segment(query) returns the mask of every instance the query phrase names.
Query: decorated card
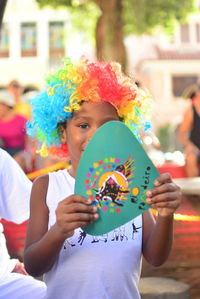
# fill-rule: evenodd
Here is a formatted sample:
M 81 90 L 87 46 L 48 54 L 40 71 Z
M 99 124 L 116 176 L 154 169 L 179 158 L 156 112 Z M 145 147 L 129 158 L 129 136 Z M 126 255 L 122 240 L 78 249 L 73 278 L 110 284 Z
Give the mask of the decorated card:
M 126 223 L 147 210 L 151 206 L 146 203 L 146 191 L 154 186 L 153 183 L 159 175 L 157 170 L 147 155 L 140 143 L 128 127 L 124 123 L 117 121 L 112 121 L 106 123 L 97 130 L 89 142 L 80 160 L 76 176 L 75 193 L 92 199 L 92 204 L 98 206 L 99 219 L 92 224 L 83 228 L 86 233 L 96 236 L 104 234 Z

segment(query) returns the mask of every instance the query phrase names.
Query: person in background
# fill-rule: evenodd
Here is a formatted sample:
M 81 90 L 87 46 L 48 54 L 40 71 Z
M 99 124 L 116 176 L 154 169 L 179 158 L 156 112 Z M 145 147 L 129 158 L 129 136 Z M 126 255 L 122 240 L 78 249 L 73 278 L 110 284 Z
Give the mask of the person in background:
M 186 174 L 188 177 L 195 177 L 199 176 L 199 168 L 198 164 L 200 163 L 200 86 L 196 85 L 195 89 L 191 92 L 190 97 L 191 103 L 185 112 L 181 123 L 179 127 L 178 134 L 180 142 L 184 145 L 185 162 L 185 166 Z
M 24 93 L 23 95 L 24 89 L 17 79 L 13 79 L 8 85 L 7 89 L 14 97 L 15 103 L 14 107 L 14 111 L 18 114 L 21 115 L 30 120 L 31 116 L 31 108 L 29 102 L 24 98 L 28 99 L 27 98 Z
M 15 104 L 13 110 L 14 108 L 15 113 L 24 117 L 28 120 L 32 119 L 31 118 L 32 113 L 31 109 L 30 100 L 39 92 L 35 91 L 31 91 L 23 94 L 24 90 L 24 89 L 18 80 L 14 79 L 8 84 L 7 90 L 14 96 Z M 29 164 L 30 166 L 28 167 L 30 170 L 35 169 L 45 168 L 60 162 L 62 160 L 57 157 L 50 155 L 48 157 L 42 158 L 37 155 L 35 151 L 36 146 L 36 142 L 32 140 L 32 142 L 31 143 L 29 138 L 29 144 L 31 157 L 29 157 Z
M 15 102 L 15 106 L 16 105 L 21 101 L 21 99 L 23 92 L 23 88 L 19 82 L 18 80 L 14 79 L 8 84 L 7 90 L 11 93 L 13 94 Z
M 22 170 L 13 158 L 8 153 L 1 149 L 0 150 L 0 217 L 13 222 L 19 223 L 23 222 L 29 218 L 29 201 L 32 183 L 28 179 Z M 3 233 L 3 227 L 0 222 L 0 299 L 36 299 L 43 298 L 45 294 L 46 290 L 45 284 L 41 281 L 35 279 L 27 274 L 23 264 L 17 259 L 12 259 L 9 255 L 7 250 L 5 237 Z
M 7 151 L 19 164 L 26 173 L 28 166 L 27 160 L 28 162 L 27 156 L 25 150 L 27 145 L 28 139 L 26 132 L 26 125 L 27 119 L 24 117 L 18 114 L 14 111 L 14 107 L 15 103 L 14 98 L 12 94 L 6 90 L 1 90 L 0 93 L 0 147 Z

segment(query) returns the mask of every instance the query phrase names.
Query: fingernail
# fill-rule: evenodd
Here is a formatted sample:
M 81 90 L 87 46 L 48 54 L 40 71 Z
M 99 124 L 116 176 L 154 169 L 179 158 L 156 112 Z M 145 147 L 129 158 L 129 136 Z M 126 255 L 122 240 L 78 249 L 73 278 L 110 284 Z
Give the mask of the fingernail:
M 149 198 L 147 198 L 146 201 L 148 204 L 151 204 L 151 199 Z
M 152 195 L 152 193 L 149 189 L 146 193 L 147 196 L 151 197 Z
M 94 214 L 94 218 L 97 219 L 99 218 L 99 216 L 96 212 L 96 214 Z

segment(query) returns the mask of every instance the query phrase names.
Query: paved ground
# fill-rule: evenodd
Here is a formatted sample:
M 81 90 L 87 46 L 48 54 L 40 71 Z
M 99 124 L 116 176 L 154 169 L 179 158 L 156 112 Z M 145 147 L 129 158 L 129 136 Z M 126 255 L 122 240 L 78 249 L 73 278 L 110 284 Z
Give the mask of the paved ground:
M 163 266 L 156 268 L 151 267 L 144 261 L 143 263 L 142 276 L 153 276 L 173 278 L 179 281 L 185 282 L 190 285 L 191 291 L 191 299 L 200 299 L 200 222 L 179 221 L 175 221 L 175 232 L 173 249 L 167 262 Z M 181 207 L 178 212 L 182 214 L 196 215 L 200 215 L 200 197 L 193 197 L 189 196 L 184 198 Z

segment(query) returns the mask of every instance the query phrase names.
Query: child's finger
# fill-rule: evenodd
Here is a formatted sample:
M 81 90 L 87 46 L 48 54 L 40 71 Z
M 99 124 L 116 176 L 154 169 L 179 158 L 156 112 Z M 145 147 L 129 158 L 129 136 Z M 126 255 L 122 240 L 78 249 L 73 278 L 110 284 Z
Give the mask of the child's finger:
M 147 203 L 152 205 L 153 204 L 160 202 L 173 201 L 175 201 L 178 197 L 176 193 L 177 192 L 168 192 L 170 193 L 166 193 L 160 194 L 159 195 L 152 197 L 154 198 L 147 198 L 146 201 Z
M 154 203 L 150 206 L 155 209 L 160 208 L 166 208 L 175 210 L 179 205 L 179 200 L 177 199 L 178 200 L 168 201 Z
M 88 213 L 93 213 L 97 212 L 97 208 L 96 206 L 88 205 L 84 204 L 86 203 L 73 202 L 67 205 L 62 206 L 61 209 L 62 207 L 62 211 L 63 213 L 67 213 L 69 214 L 77 212 Z
M 161 174 L 154 182 L 154 185 L 157 186 L 162 185 L 160 184 L 168 183 L 172 182 L 172 179 L 170 174 L 168 173 L 163 173 L 165 174 Z
M 76 228 L 86 226 L 92 223 L 96 220 L 97 220 L 99 216 L 96 212 L 96 214 L 82 213 L 75 213 L 73 214 L 69 214 L 65 216 L 62 220 L 62 222 L 59 222 L 58 227 L 61 229 L 62 233 L 70 235 L 73 235 L 73 232 Z M 72 231 L 72 234 L 71 233 Z
M 73 203 L 76 202 L 85 204 L 90 205 L 92 202 L 92 200 L 83 196 L 79 195 L 72 195 L 63 200 L 63 203 L 67 205 L 73 202 Z
M 153 197 L 159 194 L 171 192 L 178 191 L 179 189 L 179 187 L 172 182 L 164 184 L 158 186 L 158 187 L 153 188 L 147 191 L 146 194 L 149 197 Z
M 71 213 L 69 213 L 69 211 L 66 206 L 64 211 L 62 206 L 57 208 L 56 211 L 56 222 L 58 231 L 67 236 L 68 237 L 70 236 L 72 231 L 77 228 L 83 226 L 88 225 L 94 222 L 99 216 L 96 212 L 97 207 L 91 207 L 84 205 L 80 205 L 89 209 L 83 212 L 79 211 L 75 211 Z M 76 204 L 77 203 L 73 204 L 76 205 Z
M 60 202 L 59 202 L 58 206 L 56 210 L 58 212 L 67 213 L 82 212 L 93 213 L 97 211 L 97 209 L 95 206 L 91 205 L 92 201 L 91 200 L 79 195 L 72 195 L 65 199 Z
M 67 223 L 78 222 L 83 221 L 89 223 L 87 222 L 94 221 L 96 219 L 98 219 L 99 215 L 96 213 L 93 214 L 89 213 L 73 213 L 75 214 L 70 214 L 66 216 L 65 220 Z

